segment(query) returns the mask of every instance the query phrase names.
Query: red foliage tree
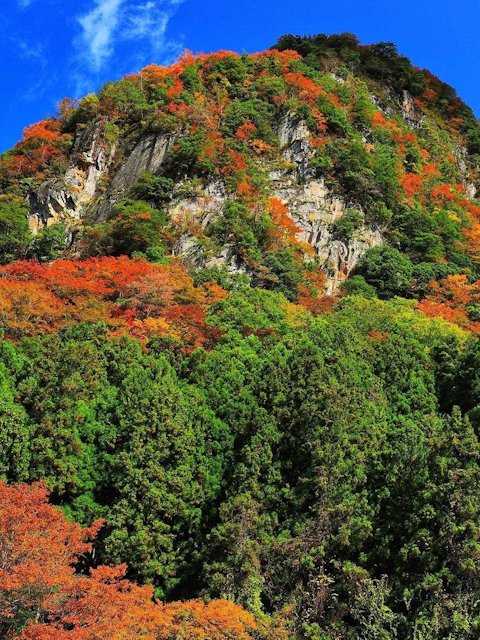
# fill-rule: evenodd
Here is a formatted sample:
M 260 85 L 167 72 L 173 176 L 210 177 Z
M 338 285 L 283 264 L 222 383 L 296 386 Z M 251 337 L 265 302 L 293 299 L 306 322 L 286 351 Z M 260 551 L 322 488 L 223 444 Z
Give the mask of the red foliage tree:
M 44 610 L 56 607 L 59 599 L 59 590 L 69 589 L 74 581 L 74 572 L 73 565 L 80 555 L 90 550 L 90 546 L 87 541 L 98 529 L 98 524 L 89 529 L 83 529 L 79 526 L 66 520 L 62 513 L 47 503 L 47 490 L 40 484 L 8 487 L 0 481 L 0 626 L 5 638 L 24 619 L 38 619 Z
M 402 187 L 405 193 L 408 198 L 412 198 L 420 192 L 422 188 L 423 182 L 422 176 L 417 174 L 409 173 L 405 173 L 402 179 Z
M 33 139 L 49 142 L 57 142 L 61 137 L 59 130 L 60 125 L 59 122 L 53 119 L 46 119 L 31 125 L 25 128 L 23 134 L 23 140 L 26 141 Z
M 167 604 L 162 607 L 162 614 L 163 620 L 158 629 L 158 640 L 169 640 L 173 638 L 180 640 L 227 640 L 231 638 L 237 640 L 251 640 L 251 633 L 256 626 L 253 616 L 240 608 L 232 602 L 221 600 L 214 600 L 207 603 L 200 601 L 191 601 L 186 603 L 178 602 Z
M 288 213 L 288 207 L 277 197 L 270 197 L 268 204 L 268 210 L 275 227 L 274 236 L 280 239 L 284 239 L 290 242 L 296 243 L 296 234 L 298 234 L 300 230 Z
M 125 578 L 126 565 L 114 567 L 100 566 L 86 575 L 77 573 L 74 568 L 80 557 L 92 549 L 89 540 L 97 533 L 100 522 L 87 529 L 68 521 L 61 511 L 48 504 L 46 489 L 41 484 L 9 486 L 0 481 L 0 635 L 7 640 L 131 640 L 250 640 L 257 624 L 250 614 L 231 602 L 216 600 L 206 603 L 194 601 L 161 605 L 153 602 L 152 587 L 136 585 Z
M 472 303 L 478 303 L 480 300 L 480 281 L 469 283 L 466 275 L 462 274 L 448 276 L 439 282 L 433 281 L 430 285 L 430 292 L 427 298 L 418 303 L 417 308 L 430 317 L 440 317 L 448 321 L 473 331 L 478 331 L 480 324 L 477 322 L 473 322 L 468 318 L 467 306 Z
M 202 344 L 210 333 L 204 322 L 205 311 L 214 296 L 218 299 L 227 294 L 219 287 L 195 287 L 184 266 L 174 259 L 164 266 L 121 256 L 93 258 L 85 260 L 59 260 L 46 264 L 30 261 L 20 261 L 0 267 L 0 318 L 8 336 L 13 338 L 57 330 L 74 322 L 106 322 L 114 333 L 129 332 L 144 339 L 152 335 L 169 334 L 175 337 L 183 336 L 187 343 L 196 346 Z

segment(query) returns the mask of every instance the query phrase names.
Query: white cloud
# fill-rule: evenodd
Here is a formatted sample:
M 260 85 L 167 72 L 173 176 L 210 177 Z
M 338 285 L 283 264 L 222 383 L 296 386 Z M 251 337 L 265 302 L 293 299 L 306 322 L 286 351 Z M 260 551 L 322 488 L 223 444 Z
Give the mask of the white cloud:
M 22 58 L 28 59 L 32 59 L 41 62 L 43 69 L 47 63 L 43 45 L 40 43 L 32 44 L 20 38 L 17 38 L 16 42 L 19 53 Z
M 95 7 L 85 15 L 80 17 L 78 20 L 82 30 L 80 38 L 77 45 L 82 53 L 85 59 L 94 71 L 99 71 L 112 54 L 114 45 L 114 38 L 118 27 L 123 0 L 96 0 Z
M 182 0 L 95 0 L 94 6 L 85 14 L 78 18 L 81 32 L 76 41 L 77 58 L 82 62 L 83 72 L 88 71 L 98 74 L 103 70 L 121 45 L 135 42 L 134 52 L 129 51 L 126 55 L 130 58 L 121 62 L 134 66 L 138 66 L 159 56 L 173 55 L 179 51 L 178 44 L 167 39 L 166 34 L 169 22 Z

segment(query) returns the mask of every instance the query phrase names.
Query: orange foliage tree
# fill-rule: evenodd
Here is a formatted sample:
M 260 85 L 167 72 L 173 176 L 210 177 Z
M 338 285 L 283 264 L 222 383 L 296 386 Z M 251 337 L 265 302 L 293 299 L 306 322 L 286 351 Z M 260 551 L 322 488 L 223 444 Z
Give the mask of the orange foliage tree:
M 480 281 L 469 283 L 466 275 L 462 274 L 448 276 L 439 282 L 433 281 L 430 285 L 430 292 L 427 298 L 419 302 L 417 306 L 422 312 L 431 317 L 439 317 L 470 330 L 477 332 L 480 330 L 480 323 L 471 321 L 468 315 L 467 305 L 480 302 Z
M 44 333 L 52 331 L 63 325 L 65 314 L 64 306 L 61 300 L 42 283 L 30 282 L 19 283 L 12 280 L 0 279 L 0 323 L 11 337 L 18 337 L 40 332 Z
M 39 179 L 44 178 L 49 169 L 49 163 L 54 160 L 65 160 L 68 143 L 73 137 L 69 134 L 62 134 L 60 120 L 46 119 L 25 128 L 23 134 L 23 139 L 11 151 L 0 158 L 0 175 L 16 180 L 21 176 L 25 177 L 34 175 Z
M 421 191 L 423 183 L 422 176 L 417 174 L 409 173 L 405 173 L 402 179 L 402 187 L 407 197 L 411 198 L 418 194 Z
M 303 306 L 315 315 L 325 313 L 331 310 L 336 300 L 334 297 L 325 295 L 325 290 L 326 278 L 324 273 L 319 270 L 306 273 L 304 281 L 299 287 L 298 304 Z
M 214 600 L 207 603 L 200 601 L 191 601 L 186 603 L 178 602 L 165 605 L 161 608 L 163 620 L 159 627 L 157 636 L 158 640 L 169 640 L 173 638 L 180 640 L 226 640 L 231 638 L 237 640 L 250 640 L 252 631 L 256 628 L 255 620 L 252 615 L 243 610 L 232 602 L 221 600 Z
M 90 539 L 98 532 L 101 522 L 87 529 L 68 521 L 61 511 L 49 504 L 47 491 L 42 484 L 8 486 L 0 481 L 0 635 L 7 640 L 158 640 L 251 640 L 256 624 L 254 617 L 230 601 L 214 600 L 208 603 L 193 601 L 158 604 L 153 602 L 153 589 L 148 586 L 139 586 L 125 578 L 126 565 L 114 567 L 100 566 L 90 571 L 88 575 L 76 573 L 75 566 L 91 549 Z
M 52 119 L 47 119 L 31 125 L 25 128 L 23 134 L 23 140 L 26 141 L 31 139 L 35 139 L 50 142 L 55 142 L 59 140 L 61 136 L 59 132 L 60 125 L 59 121 Z
M 174 260 L 162 265 L 121 256 L 93 258 L 85 260 L 59 260 L 43 264 L 32 261 L 20 261 L 0 267 L 0 319 L 7 335 L 12 338 L 57 330 L 75 322 L 105 322 L 113 333 L 129 332 L 143 338 L 161 334 L 169 334 L 173 337 L 182 336 L 183 341 L 193 346 L 200 346 L 211 334 L 204 321 L 206 306 L 226 295 L 221 287 L 195 287 L 183 264 Z
M 97 530 L 98 525 L 90 529 L 83 529 L 78 525 L 68 522 L 60 512 L 47 503 L 47 490 L 40 484 L 8 487 L 0 481 L 0 625 L 1 637 L 7 637 L 25 621 L 38 619 L 44 610 L 56 608 L 59 598 L 58 592 L 71 587 L 74 580 L 73 564 L 79 556 L 91 550 L 87 540 Z
M 275 236 L 282 238 L 294 243 L 296 242 L 296 236 L 300 230 L 293 220 L 288 214 L 288 207 L 277 197 L 270 197 L 268 204 L 268 210 L 275 225 Z
M 473 222 L 470 226 L 465 228 L 463 232 L 465 238 L 467 242 L 467 250 L 471 258 L 476 262 L 480 262 L 480 222 Z

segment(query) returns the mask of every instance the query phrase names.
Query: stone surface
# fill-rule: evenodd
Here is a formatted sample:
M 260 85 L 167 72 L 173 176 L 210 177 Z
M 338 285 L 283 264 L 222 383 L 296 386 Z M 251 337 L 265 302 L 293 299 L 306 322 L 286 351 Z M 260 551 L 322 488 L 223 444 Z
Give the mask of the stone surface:
M 284 117 L 279 124 L 278 135 L 280 145 L 283 157 L 288 161 L 294 164 L 301 180 L 305 180 L 311 177 L 310 161 L 313 154 L 310 144 L 310 132 L 305 122 L 289 112 Z
M 361 258 L 369 248 L 382 244 L 383 240 L 380 230 L 372 226 L 362 225 L 354 234 L 350 241 L 346 243 L 333 238 L 333 224 L 344 215 L 347 208 L 342 199 L 330 193 L 323 179 L 313 179 L 306 182 L 299 182 L 296 171 L 271 171 L 270 176 L 273 193 L 287 205 L 290 215 L 300 229 L 298 239 L 312 246 L 327 276 L 327 293 L 333 294 L 356 266 Z M 230 271 L 247 271 L 237 261 L 232 247 L 226 246 L 215 256 L 210 255 L 195 236 L 196 229 L 200 234 L 222 211 L 227 194 L 221 182 L 216 181 L 209 184 L 195 196 L 175 202 L 168 211 L 173 221 L 185 231 L 177 242 L 174 249 L 175 255 L 180 256 L 193 266 L 197 267 L 225 265 Z
M 206 227 L 216 218 L 222 214 L 227 194 L 225 186 L 222 181 L 214 180 L 198 190 L 196 194 L 190 197 L 177 199 L 170 207 L 168 211 L 170 217 L 177 226 L 186 230 L 176 243 L 173 251 L 174 255 L 180 256 L 190 265 L 196 268 L 222 266 L 232 272 L 243 273 L 247 271 L 244 265 L 240 264 L 233 248 L 229 245 L 223 246 L 217 255 L 210 255 L 195 235 L 195 231 L 201 234 Z
M 289 169 L 269 171 L 272 193 L 282 200 L 299 229 L 298 239 L 312 246 L 327 276 L 327 293 L 334 293 L 341 282 L 347 278 L 367 250 L 383 242 L 380 230 L 363 224 L 347 243 L 333 238 L 333 224 L 345 214 L 347 204 L 329 191 L 323 179 L 315 177 L 310 165 L 313 153 L 310 143 L 310 133 L 304 120 L 288 112 L 279 124 L 278 135 L 282 155 Z M 111 182 L 110 188 L 103 193 L 99 188 L 102 179 L 108 176 L 116 150 L 104 142 L 102 125 L 97 124 L 81 131 L 77 136 L 71 158 L 71 163 L 63 179 L 46 182 L 35 192 L 30 195 L 31 227 L 34 233 L 43 227 L 60 221 L 67 222 L 70 230 L 79 224 L 89 207 L 94 207 L 96 220 L 106 219 L 114 202 L 124 196 L 144 171 L 158 173 L 175 138 L 171 135 L 149 135 L 138 142 L 120 165 Z M 169 216 L 181 233 L 172 252 L 196 267 L 225 265 L 231 271 L 246 272 L 245 266 L 240 263 L 232 246 L 226 245 L 215 256 L 202 237 L 205 229 L 222 213 L 228 194 L 223 181 L 216 179 L 203 186 L 197 184 L 192 195 L 176 197 L 168 210 Z M 175 190 L 182 195 L 188 185 L 180 183 Z
M 177 199 L 169 209 L 169 215 L 173 222 L 179 225 L 187 225 L 191 222 L 199 223 L 203 229 L 216 217 L 221 214 L 224 203 L 227 197 L 225 186 L 221 180 L 217 180 L 207 183 L 204 189 L 200 188 L 196 194 L 190 197 Z
M 117 172 L 112 181 L 111 190 L 114 194 L 124 192 L 134 185 L 140 175 L 145 172 L 157 173 L 161 166 L 165 158 L 166 153 L 171 147 L 175 138 L 171 135 L 148 135 L 140 140 L 135 146 Z
M 420 111 L 416 107 L 414 99 L 408 91 L 403 90 L 402 95 L 401 112 L 403 117 L 407 124 L 413 128 L 417 128 L 421 126 L 423 122 L 423 116 Z
M 305 183 L 299 183 L 291 173 L 274 172 L 270 175 L 274 192 L 287 206 L 291 216 L 301 231 L 297 237 L 313 247 L 327 277 L 327 294 L 333 294 L 340 284 L 349 276 L 367 250 L 384 242 L 379 229 L 372 226 L 362 225 L 354 234 L 351 240 L 346 243 L 333 238 L 333 226 L 345 213 L 347 209 L 345 202 L 340 198 L 330 193 L 323 179 L 311 180 Z
M 101 124 L 96 123 L 78 132 L 76 138 L 71 156 L 71 163 L 62 179 L 44 182 L 35 192 L 30 193 L 28 198 L 30 211 L 29 224 L 32 232 L 36 233 L 44 227 L 63 221 L 68 226 L 76 226 L 80 222 L 87 207 L 95 197 L 101 178 L 107 174 L 115 153 L 115 146 L 107 144 L 103 139 L 103 128 Z
M 468 197 L 474 199 L 477 193 L 477 186 L 470 180 L 471 172 L 471 168 L 468 161 L 469 157 L 467 148 L 462 145 L 457 145 L 454 149 L 454 154 L 458 168 L 462 177 L 462 183 L 465 188 L 466 193 Z

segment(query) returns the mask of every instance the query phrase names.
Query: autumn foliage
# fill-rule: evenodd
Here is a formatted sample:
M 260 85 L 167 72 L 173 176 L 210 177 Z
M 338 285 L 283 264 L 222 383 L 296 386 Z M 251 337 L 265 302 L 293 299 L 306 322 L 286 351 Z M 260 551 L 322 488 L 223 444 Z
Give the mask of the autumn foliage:
M 402 179 L 402 186 L 405 193 L 407 197 L 411 198 L 420 193 L 423 183 L 422 178 L 419 174 L 406 173 Z
M 269 212 L 275 227 L 276 233 L 279 237 L 283 237 L 288 241 L 295 243 L 297 234 L 301 231 L 299 228 L 291 217 L 288 212 L 288 208 L 284 202 L 275 196 L 269 199 Z
M 284 38 L 284 46 L 255 54 L 185 52 L 172 66 L 152 64 L 77 101 L 63 101 L 58 116 L 30 125 L 14 148 L 0 156 L 0 405 L 0 639 L 21 640 L 341 640 L 356 638 L 477 638 L 479 625 L 480 577 L 478 566 L 480 389 L 478 335 L 480 331 L 480 202 L 475 196 L 479 183 L 480 126 L 453 92 L 428 73 L 415 68 L 388 43 L 364 46 L 348 35 Z
M 22 141 L 17 144 L 12 151 L 0 158 L 0 176 L 3 174 L 10 179 L 17 179 L 22 176 L 35 175 L 39 178 L 46 177 L 45 171 L 49 171 L 49 165 L 53 162 L 60 162 L 66 158 L 66 151 L 71 140 L 71 135 L 61 132 L 61 121 L 51 118 L 30 125 L 24 129 Z
M 60 511 L 48 503 L 48 493 L 42 484 L 8 486 L 0 481 L 0 630 L 2 638 L 24 640 L 97 640 L 101 638 L 112 640 L 249 640 L 256 625 L 254 617 L 231 602 L 216 600 L 206 603 L 194 601 L 157 604 L 152 601 L 153 591 L 151 587 L 136 585 L 125 578 L 126 565 L 114 567 L 100 566 L 85 574 L 76 572 L 75 566 L 81 558 L 86 559 L 92 548 L 90 540 L 95 536 L 100 526 L 100 522 L 86 529 L 68 521 Z
M 57 118 L 48 118 L 25 128 L 22 141 L 0 158 L 0 180 L 7 189 L 17 190 L 24 177 L 38 184 L 52 178 L 63 179 L 77 135 L 94 122 L 98 124 L 99 144 L 110 150 L 109 134 L 120 136 L 148 121 L 156 132 L 179 133 L 167 153 L 161 170 L 173 184 L 192 179 L 202 188 L 213 180 L 221 183 L 227 197 L 240 202 L 248 211 L 249 224 L 266 218 L 271 224 L 263 236 L 256 228 L 247 244 L 262 235 L 263 245 L 245 249 L 246 229 L 235 238 L 237 258 L 258 271 L 252 278 L 286 289 L 273 269 L 286 272 L 268 253 L 289 250 L 300 276 L 292 278 L 290 297 L 311 310 L 320 308 L 322 274 L 315 276 L 305 268 L 304 256 L 316 256 L 316 248 L 299 240 L 300 230 L 292 205 L 276 196 L 268 174 L 271 161 L 293 173 L 284 153 L 291 142 L 279 139 L 279 124 L 287 113 L 304 130 L 310 177 L 321 179 L 364 212 L 386 237 L 418 253 L 413 260 L 446 263 L 458 250 L 474 265 L 480 262 L 480 206 L 468 193 L 454 146 L 447 139 L 449 133 L 466 135 L 465 106 L 432 75 L 411 67 L 412 77 L 421 76 L 421 86 L 402 111 L 374 99 L 367 77 L 372 67 L 359 74 L 346 63 L 339 73 L 335 37 L 327 54 L 305 55 L 315 41 L 303 42 L 299 51 L 284 46 L 246 56 L 230 51 L 194 54 L 187 51 L 171 66 L 151 64 L 79 102 L 64 101 Z M 162 266 L 122 257 L 56 261 L 48 265 L 22 261 L 0 269 L 0 320 L 7 336 L 15 340 L 27 335 L 54 332 L 76 322 L 103 322 L 114 336 L 125 332 L 144 340 L 154 336 L 169 336 L 192 348 L 208 343 L 213 333 L 204 320 L 209 306 L 227 295 L 221 288 L 195 287 L 185 268 L 176 259 Z M 404 221 L 395 218 L 403 207 L 422 210 L 428 229 L 418 230 L 419 238 L 411 243 L 396 236 Z M 150 218 L 147 208 L 129 216 L 117 211 L 113 226 L 116 236 L 135 238 L 136 227 Z M 189 234 L 199 239 L 203 249 L 222 252 L 209 226 L 194 218 L 185 225 Z M 446 137 L 434 135 L 437 120 L 431 122 L 432 129 L 413 126 L 411 118 L 427 122 L 441 108 L 446 125 Z M 171 249 L 177 234 L 162 221 L 162 230 L 151 233 Z M 361 59 L 380 52 L 356 45 L 347 38 L 344 44 Z M 439 302 L 432 289 L 424 304 L 427 310 Z M 439 213 L 452 225 L 435 228 Z M 132 253 L 125 242 L 111 254 Z M 117 151 L 130 152 L 119 141 Z M 293 48 L 300 43 L 294 39 L 288 42 Z
M 49 142 L 57 142 L 60 138 L 60 134 L 59 132 L 60 126 L 59 122 L 53 119 L 47 119 L 49 120 L 44 120 L 29 126 L 24 129 L 23 142 L 33 139 Z
M 204 322 L 206 306 L 225 296 L 225 292 L 215 284 L 197 288 L 181 263 L 173 261 L 163 266 L 122 256 L 94 258 L 81 261 L 59 260 L 46 264 L 30 261 L 19 261 L 0 268 L 0 319 L 8 335 L 13 338 L 55 331 L 76 322 L 105 322 L 113 333 L 130 333 L 142 338 L 160 335 L 181 336 L 185 344 L 200 345 L 208 338 L 208 330 Z
M 439 282 L 433 281 L 430 285 L 430 290 L 428 296 L 419 302 L 417 306 L 419 310 L 431 317 L 440 317 L 448 321 L 475 332 L 480 332 L 480 322 L 470 319 L 468 310 L 470 305 L 474 305 L 480 303 L 480 281 L 470 283 L 466 275 L 462 274 L 448 276 Z
M 232 602 L 219 600 L 214 600 L 207 603 L 198 600 L 185 603 L 180 602 L 163 605 L 161 609 L 162 622 L 157 627 L 157 640 L 169 640 L 173 638 L 193 640 L 226 640 L 231 638 L 237 640 L 250 640 L 252 637 L 251 633 L 256 627 L 255 620 L 252 615 L 243 610 Z

